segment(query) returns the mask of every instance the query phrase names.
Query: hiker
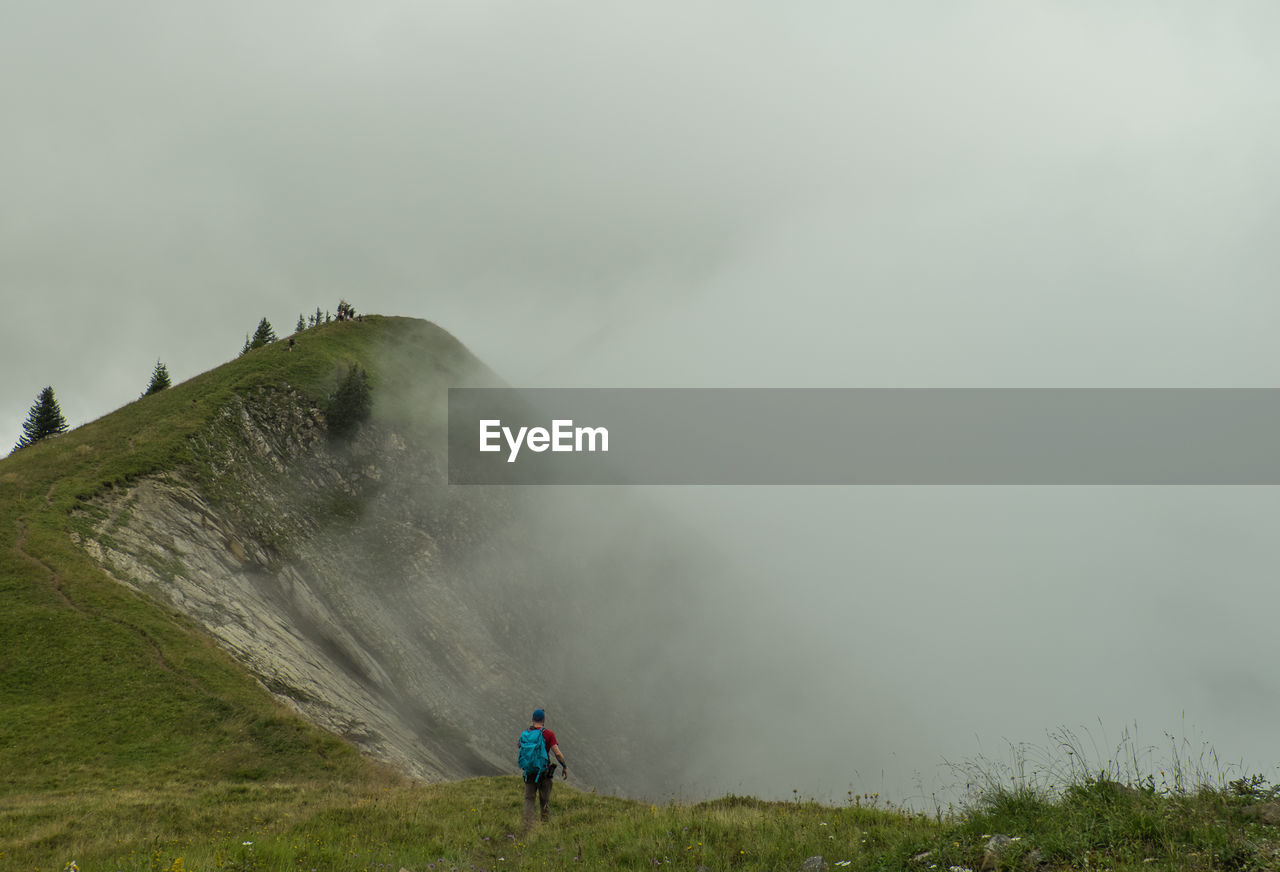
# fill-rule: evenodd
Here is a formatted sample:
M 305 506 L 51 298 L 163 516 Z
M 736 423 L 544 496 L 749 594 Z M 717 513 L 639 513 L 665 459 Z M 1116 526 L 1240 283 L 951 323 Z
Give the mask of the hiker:
M 532 713 L 531 724 L 520 736 L 518 762 L 524 779 L 524 826 L 526 831 L 532 828 L 534 821 L 534 809 L 535 795 L 539 801 L 541 821 L 546 822 L 549 818 L 549 803 L 556 766 L 550 763 L 550 754 L 554 754 L 559 761 L 562 779 L 567 779 L 567 765 L 558 745 L 554 732 L 545 727 L 545 713 L 543 709 L 537 709 Z

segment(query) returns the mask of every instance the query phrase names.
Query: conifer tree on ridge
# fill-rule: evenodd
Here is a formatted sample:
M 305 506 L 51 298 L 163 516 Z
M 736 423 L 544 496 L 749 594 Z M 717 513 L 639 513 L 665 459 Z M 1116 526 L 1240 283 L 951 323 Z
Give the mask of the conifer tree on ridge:
M 147 396 L 158 392 L 171 386 L 171 380 L 166 367 L 163 363 L 158 360 L 153 372 L 147 389 L 142 396 Z
M 28 419 L 23 425 L 23 433 L 13 450 L 21 449 L 50 436 L 66 432 L 68 428 L 51 386 L 47 386 L 40 393 L 36 401 L 30 409 Z
M 247 336 L 245 344 L 241 351 L 241 356 L 251 350 L 262 347 L 272 342 L 276 341 L 277 338 L 267 318 L 264 316 L 260 321 L 251 339 Z

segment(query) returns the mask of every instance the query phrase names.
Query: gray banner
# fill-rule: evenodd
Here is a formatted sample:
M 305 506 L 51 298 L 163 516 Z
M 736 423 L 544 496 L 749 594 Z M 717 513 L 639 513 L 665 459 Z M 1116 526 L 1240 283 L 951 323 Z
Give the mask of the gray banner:
M 453 484 L 726 484 L 1025 485 L 1280 484 L 1280 389 L 449 389 L 449 477 Z

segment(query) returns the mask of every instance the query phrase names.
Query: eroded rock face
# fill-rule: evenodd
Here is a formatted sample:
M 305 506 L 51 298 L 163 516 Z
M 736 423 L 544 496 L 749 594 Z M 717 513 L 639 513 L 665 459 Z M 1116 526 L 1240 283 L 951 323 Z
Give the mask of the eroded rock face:
M 554 575 L 537 572 L 535 550 L 520 531 L 518 496 L 493 488 L 449 488 L 438 433 L 414 432 L 376 423 L 364 426 L 351 443 L 337 444 L 326 436 L 323 415 L 306 398 L 284 385 L 235 399 L 193 444 L 197 462 L 188 469 L 138 481 L 87 506 L 95 532 L 80 543 L 113 577 L 191 617 L 237 658 L 272 692 L 316 723 L 352 741 L 371 755 L 423 780 L 513 772 L 516 737 L 533 705 L 547 705 L 569 758 L 574 781 L 609 791 L 620 788 L 606 772 L 626 768 L 575 739 L 582 725 L 555 720 L 557 693 L 539 650 L 556 611 L 529 605 L 554 601 Z

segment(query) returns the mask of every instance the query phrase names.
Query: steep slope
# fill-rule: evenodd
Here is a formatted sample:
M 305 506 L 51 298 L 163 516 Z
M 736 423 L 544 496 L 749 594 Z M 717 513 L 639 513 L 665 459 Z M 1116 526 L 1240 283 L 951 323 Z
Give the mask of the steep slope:
M 4 712 L 0 733 L 14 736 L 51 717 L 55 725 L 46 744 L 57 746 L 59 729 L 102 731 L 97 744 L 131 746 L 130 730 L 98 730 L 94 708 L 120 688 L 112 716 L 148 720 L 179 683 L 225 715 L 200 714 L 199 723 L 241 722 L 243 701 L 228 703 L 196 676 L 173 669 L 174 650 L 200 646 L 198 628 L 248 671 L 276 700 L 399 771 L 430 781 L 510 771 L 514 736 L 532 706 L 546 706 L 569 753 L 576 783 L 611 791 L 645 794 L 669 782 L 682 720 L 669 713 L 657 728 L 643 716 L 657 686 L 686 701 L 690 671 L 668 672 L 659 653 L 667 634 L 651 632 L 639 615 L 673 612 L 661 625 L 671 634 L 685 578 L 666 531 L 622 517 L 603 522 L 600 504 L 545 488 L 450 487 L 446 484 L 445 405 L 449 385 L 496 384 L 496 377 L 450 335 L 424 321 L 375 317 L 304 331 L 293 350 L 276 343 L 2 462 L 0 480 L 14 538 L 6 556 L 23 567 L 8 586 L 39 613 L 6 622 L 4 647 L 29 645 L 41 620 L 55 633 L 90 619 L 92 643 L 55 646 L 71 674 L 83 669 L 82 657 L 100 658 L 88 686 L 69 694 L 57 667 L 3 676 L 10 696 L 25 698 L 23 687 L 71 711 Z M 335 438 L 326 419 L 329 395 L 354 364 L 369 371 L 373 416 L 349 437 Z M 237 735 L 207 739 L 207 759 L 231 753 L 268 760 Z M 153 658 L 144 675 L 157 696 L 127 715 L 137 659 Z M 82 767 L 84 753 L 67 753 L 63 762 Z M 120 618 L 125 604 L 142 618 Z
M 510 512 L 484 492 L 446 488 L 439 449 L 419 442 L 413 430 L 373 423 L 349 443 L 328 439 L 320 410 L 294 389 L 270 386 L 234 402 L 196 442 L 199 474 L 177 471 L 146 478 L 93 501 L 82 543 L 108 573 L 197 620 L 276 694 L 295 704 L 308 718 L 413 775 L 434 780 L 509 771 L 511 719 L 549 692 L 544 683 L 511 652 L 531 643 L 530 627 L 514 627 L 510 605 L 519 592 L 520 579 L 472 569 L 477 547 L 495 548 Z
M 187 619 L 134 594 L 104 575 L 71 539 L 72 515 L 84 500 L 103 489 L 188 462 L 187 440 L 244 380 L 259 377 L 256 368 L 244 361 L 230 369 L 209 373 L 73 431 L 0 460 L 0 722 L 0 790 L 64 790 L 86 785 L 109 787 L 174 780 L 347 779 L 372 775 L 352 747 L 304 723 L 269 697 L 242 669 Z

